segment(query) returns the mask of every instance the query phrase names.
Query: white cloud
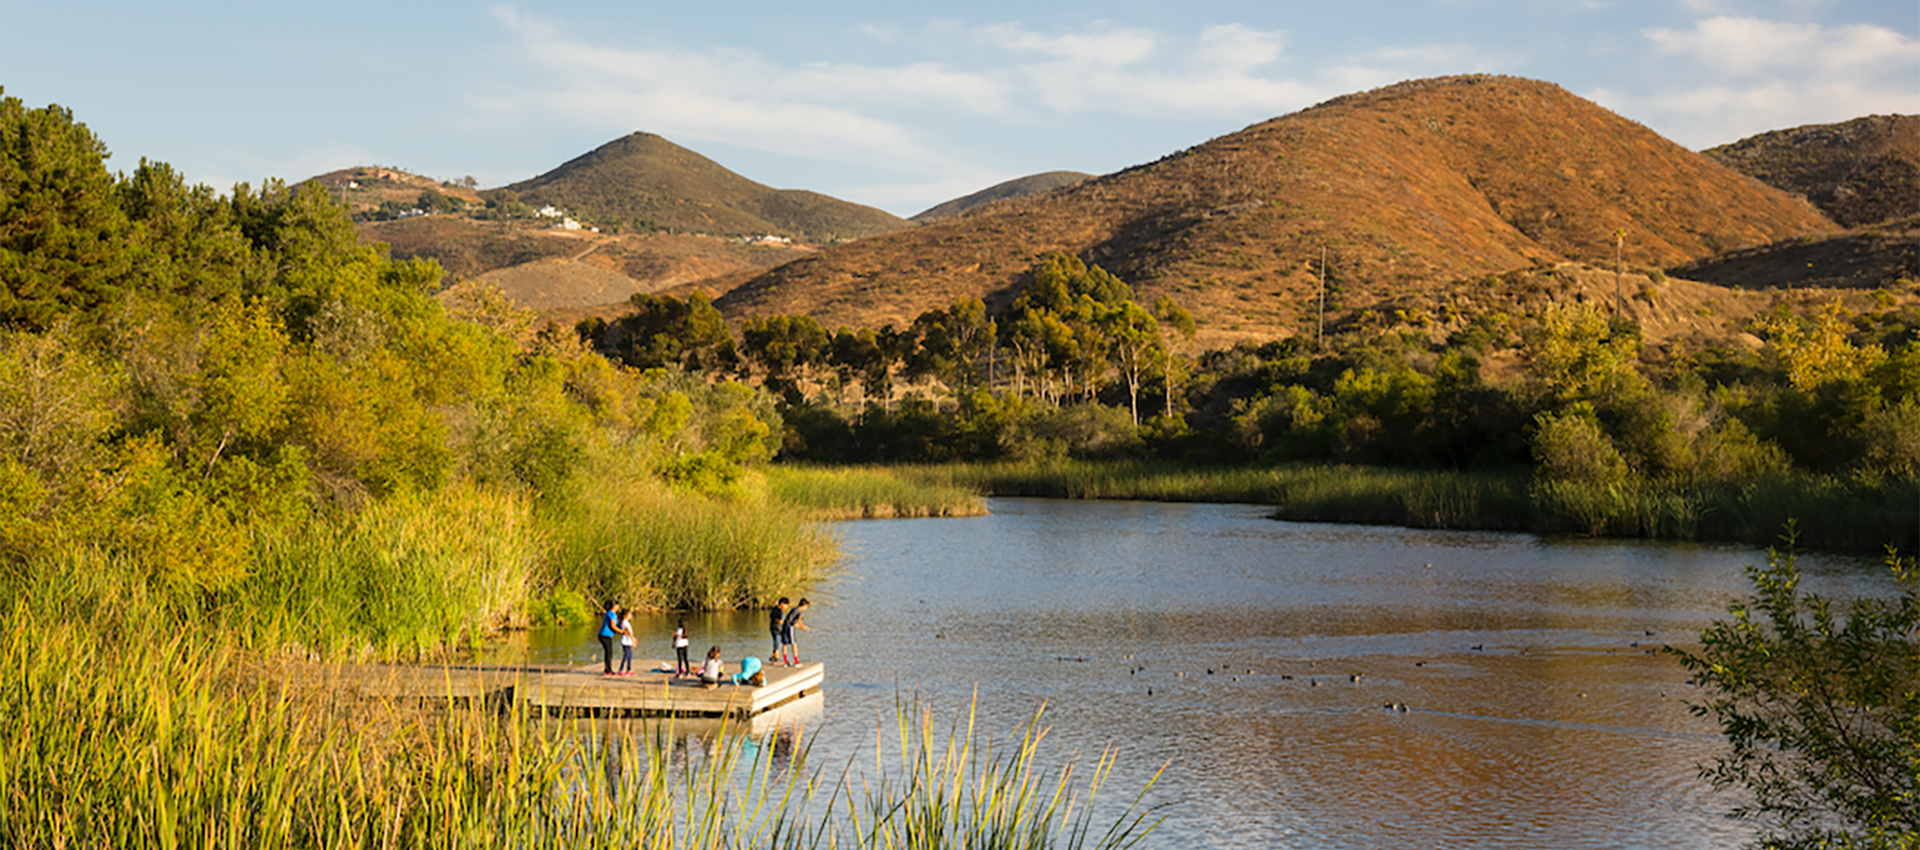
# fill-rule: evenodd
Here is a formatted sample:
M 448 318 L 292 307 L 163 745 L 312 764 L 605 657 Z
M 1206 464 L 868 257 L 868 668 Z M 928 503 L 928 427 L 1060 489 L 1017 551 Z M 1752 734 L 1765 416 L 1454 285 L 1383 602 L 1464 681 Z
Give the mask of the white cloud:
M 1614 109 L 1646 118 L 1685 145 L 1704 147 L 1731 141 L 1754 133 L 1811 123 L 1829 123 L 1878 112 L 1920 112 L 1920 87 L 1913 82 L 1920 73 L 1920 41 L 1884 27 L 1861 24 L 1826 26 L 1816 23 L 1787 23 L 1747 17 L 1719 16 L 1697 21 L 1691 29 L 1648 29 L 1642 33 L 1654 49 L 1653 63 L 1671 65 L 1661 79 L 1686 81 L 1630 95 L 1610 88 L 1591 95 Z
M 928 204 L 993 183 L 1018 155 L 977 137 L 984 133 L 1025 133 L 1071 114 L 1078 125 L 1117 127 L 1139 119 L 1217 128 L 1220 120 L 1259 121 L 1345 93 L 1414 77 L 1482 68 L 1477 51 L 1449 46 L 1398 47 L 1316 64 L 1303 72 L 1301 59 L 1290 54 L 1288 33 L 1229 22 L 1184 35 L 1095 23 L 1083 29 L 1044 33 L 1013 24 L 980 26 L 938 19 L 910 34 L 895 27 L 853 27 L 856 37 L 886 53 L 899 53 L 921 40 L 926 49 L 904 64 L 863 64 L 856 61 L 778 62 L 757 51 L 723 47 L 692 48 L 674 45 L 614 45 L 561 31 L 530 15 L 503 6 L 493 12 L 531 69 L 524 91 L 495 90 L 471 95 L 467 101 L 489 122 L 531 122 L 543 113 L 624 132 L 639 128 L 690 144 L 714 142 L 865 169 L 881 180 L 897 174 L 898 184 L 844 187 L 872 204 Z M 930 116 L 945 129 L 938 132 L 917 129 Z
M 643 129 L 677 139 L 713 141 L 834 161 L 916 170 L 953 164 L 934 152 L 906 126 L 881 116 L 876 107 L 932 101 L 986 114 L 1003 108 L 1006 83 L 990 74 L 960 72 L 927 63 L 890 68 L 828 63 L 780 68 L 752 51 L 732 49 L 623 48 L 592 44 L 569 37 L 537 20 L 502 7 L 494 16 L 519 36 L 527 56 L 553 77 L 544 90 L 518 98 L 518 107 L 507 107 L 510 98 L 486 97 L 496 109 L 551 109 L 588 123 L 624 130 Z
M 1842 73 L 1889 64 L 1911 64 L 1920 60 L 1920 43 L 1883 27 L 1860 24 L 1829 28 L 1813 23 L 1785 23 L 1752 18 L 1721 16 L 1699 21 L 1692 30 L 1649 29 L 1643 33 L 1663 53 L 1690 56 L 1722 74 L 1749 75 L 1776 68 L 1795 69 L 1826 73 Z
M 1317 89 L 1295 81 L 1264 76 L 1259 71 L 1283 59 L 1284 34 L 1230 24 L 1204 29 L 1190 45 L 1174 44 L 1164 35 L 1138 30 L 1042 35 L 1014 26 L 989 27 L 982 31 L 987 42 L 1009 53 L 1040 57 L 1019 67 L 1028 86 L 1049 108 L 1061 112 L 1173 113 L 1231 115 L 1247 113 L 1270 114 L 1312 103 Z

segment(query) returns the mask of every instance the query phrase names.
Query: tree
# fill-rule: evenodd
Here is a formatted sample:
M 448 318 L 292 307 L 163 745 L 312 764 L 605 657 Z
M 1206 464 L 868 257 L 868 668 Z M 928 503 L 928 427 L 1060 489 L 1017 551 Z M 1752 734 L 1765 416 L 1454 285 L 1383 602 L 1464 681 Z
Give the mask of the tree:
M 1139 389 L 1146 371 L 1152 364 L 1160 350 L 1159 330 L 1155 317 L 1130 299 L 1104 312 L 1098 322 L 1110 344 L 1109 353 L 1128 389 L 1132 419 L 1135 425 L 1139 425 Z
M 732 364 L 734 355 L 732 338 L 721 315 L 705 295 L 696 292 L 684 301 L 672 296 L 637 293 L 628 300 L 633 312 L 610 323 L 582 323 L 580 333 L 601 353 L 636 368 L 647 369 L 676 364 L 689 370 L 715 369 Z
M 1178 349 L 1191 342 L 1196 334 L 1196 324 L 1190 313 L 1178 305 L 1169 296 L 1161 296 L 1155 303 L 1153 312 L 1161 327 L 1174 331 L 1161 343 L 1165 408 L 1165 415 L 1170 418 L 1173 414 L 1174 378 Z
M 1530 370 L 1547 395 L 1564 404 L 1581 401 L 1608 402 L 1632 392 L 1645 383 L 1636 368 L 1641 342 L 1631 325 L 1609 321 L 1604 313 L 1590 304 L 1553 303 L 1548 306 L 1537 323 L 1527 328 L 1523 348 Z
M 779 393 L 796 403 L 802 397 L 801 383 L 808 378 L 813 367 L 827 362 L 831 351 L 831 336 L 810 316 L 773 315 L 750 321 L 742 328 L 742 348 L 746 355 L 760 364 L 765 374 L 764 384 L 771 391 Z
M 114 195 L 115 182 L 105 167 L 107 148 L 85 125 L 74 121 L 71 112 L 56 105 L 29 111 L 18 98 L 0 97 L 0 323 L 37 330 L 49 328 L 57 318 L 76 312 L 93 313 L 117 301 L 134 267 L 134 257 L 126 238 L 130 227 Z
M 1691 675 L 1690 682 L 1708 690 L 1707 701 L 1690 706 L 1695 715 L 1715 718 L 1728 738 L 1729 752 L 1700 771 L 1717 788 L 1743 788 L 1753 800 L 1735 809 L 1733 815 L 1763 822 L 1762 848 L 1920 848 L 1920 638 L 1920 576 L 1912 559 L 1888 558 L 1900 590 L 1893 599 L 1865 598 L 1839 604 L 1800 589 L 1789 526 L 1787 552 L 1771 551 L 1766 568 L 1747 568 L 1756 595 L 1730 605 L 1731 618 L 1704 629 L 1699 654 L 1669 648 Z

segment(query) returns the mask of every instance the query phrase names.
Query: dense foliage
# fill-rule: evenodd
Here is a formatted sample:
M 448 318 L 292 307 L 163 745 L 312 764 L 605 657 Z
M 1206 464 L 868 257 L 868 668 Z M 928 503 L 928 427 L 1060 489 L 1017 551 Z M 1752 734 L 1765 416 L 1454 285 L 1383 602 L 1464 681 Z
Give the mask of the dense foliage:
M 1763 848 L 1912 848 L 1920 845 L 1920 631 L 1920 577 L 1911 561 L 1889 558 L 1902 590 L 1896 598 L 1837 601 L 1802 591 L 1793 554 L 1775 552 L 1766 567 L 1748 569 L 1756 594 L 1731 606 L 1732 618 L 1704 630 L 1699 654 L 1676 652 L 1696 683 L 1708 689 L 1708 698 L 1692 710 L 1717 721 L 1728 736 L 1729 753 L 1701 771 L 1717 787 L 1742 789 L 1753 796 L 1735 815 L 1755 819 L 1763 826 Z
M 784 458 L 825 462 L 934 462 L 1120 458 L 1220 465 L 1310 463 L 1485 472 L 1530 469 L 1530 516 L 1463 517 L 1468 524 L 1610 534 L 1771 540 L 1784 520 L 1799 517 L 1805 541 L 1822 546 L 1915 546 L 1920 495 L 1920 310 L 1893 307 L 1851 315 L 1835 304 L 1810 315 L 1777 308 L 1746 327 L 1763 345 L 1648 349 L 1637 326 L 1580 301 L 1552 303 L 1525 313 L 1451 317 L 1445 337 L 1431 316 L 1412 316 L 1389 331 L 1359 315 L 1335 326 L 1322 343 L 1304 337 L 1195 353 L 1191 318 L 1168 298 L 1146 308 L 1123 281 L 1070 255 L 1043 258 L 1018 296 L 996 312 L 975 298 L 926 312 L 906 327 L 826 329 L 809 316 L 769 315 L 747 321 L 735 339 L 703 297 L 635 296 L 631 315 L 581 324 L 581 338 L 609 357 L 641 368 L 668 363 L 758 382 L 784 398 Z
M 659 606 L 732 607 L 795 591 L 828 562 L 831 547 L 787 511 L 754 498 L 748 470 L 777 450 L 781 424 L 770 398 L 739 383 L 690 377 L 676 365 L 646 371 L 617 366 L 562 334 L 528 334 L 530 317 L 487 289 L 459 285 L 435 298 L 443 273 L 433 261 L 397 261 L 358 239 L 342 208 L 319 186 L 241 185 L 224 197 L 144 160 L 131 174 L 109 174 L 104 144 L 61 107 L 34 109 L 0 98 L 0 582 L 4 605 L 108 623 L 136 615 L 225 626 L 300 648 L 431 652 L 554 606 L 537 603 L 555 594 L 598 599 L 616 595 Z

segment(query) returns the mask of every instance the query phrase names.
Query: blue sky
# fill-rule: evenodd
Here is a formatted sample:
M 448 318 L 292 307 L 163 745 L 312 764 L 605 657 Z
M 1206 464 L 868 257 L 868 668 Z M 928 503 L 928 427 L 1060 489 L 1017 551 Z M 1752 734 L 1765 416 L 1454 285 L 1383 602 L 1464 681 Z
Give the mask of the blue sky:
M 194 181 L 225 188 L 271 176 L 297 180 L 351 164 L 385 164 L 448 180 L 470 175 L 490 187 L 530 177 L 632 130 L 654 131 L 771 187 L 810 189 L 906 215 L 1008 178 L 1057 168 L 1102 173 L 1140 163 L 1341 94 L 1414 78 L 1480 71 L 1554 81 L 1695 150 L 1772 129 L 1892 112 L 1920 113 L 1920 6 L 1912 0 L 1589 0 L 1429 0 L 1397 3 L 1185 2 L 975 2 L 927 12 L 910 4 L 863 2 L 689 4 L 628 0 L 535 4 L 339 0 L 321 3 L 0 0 L 0 87 L 34 107 L 58 102 L 95 130 L 114 152 L 110 167 L 129 171 L 143 156 L 172 163 Z

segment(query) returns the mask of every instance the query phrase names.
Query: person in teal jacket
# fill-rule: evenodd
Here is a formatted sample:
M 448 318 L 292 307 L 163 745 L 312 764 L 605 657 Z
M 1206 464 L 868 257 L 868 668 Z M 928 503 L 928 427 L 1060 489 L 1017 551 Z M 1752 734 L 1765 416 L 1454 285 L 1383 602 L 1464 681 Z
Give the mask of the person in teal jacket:
M 750 684 L 756 686 L 764 685 L 764 677 L 762 673 L 762 661 L 756 657 L 749 656 L 742 659 L 739 672 L 732 675 L 731 680 L 734 685 Z

